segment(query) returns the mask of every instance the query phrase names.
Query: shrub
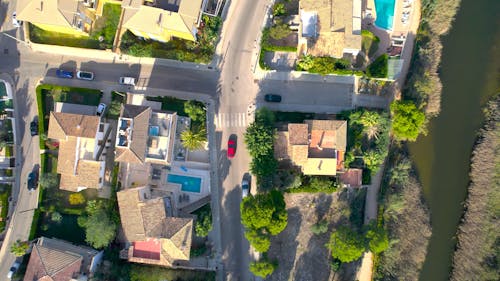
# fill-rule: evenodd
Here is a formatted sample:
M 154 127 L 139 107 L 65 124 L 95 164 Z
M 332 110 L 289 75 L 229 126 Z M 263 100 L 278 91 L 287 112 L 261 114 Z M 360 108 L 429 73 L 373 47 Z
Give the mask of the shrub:
M 62 215 L 58 212 L 53 212 L 51 215 L 51 221 L 58 223 L 60 223 L 62 220 Z
M 200 237 L 204 237 L 208 235 L 212 228 L 212 217 L 210 205 L 206 205 L 206 207 L 204 207 L 198 211 L 197 212 L 197 217 L 195 225 L 195 231 L 196 235 Z
M 287 24 L 282 23 L 278 23 L 273 26 L 269 28 L 269 36 L 272 38 L 277 40 L 285 38 L 291 34 L 292 32 L 293 31 L 289 28 Z
M 79 205 L 84 204 L 86 200 L 82 193 L 73 193 L 69 195 L 68 200 L 71 206 L 72 205 Z
M 59 179 L 57 174 L 53 173 L 42 173 L 39 180 L 39 183 L 42 188 L 49 189 L 53 189 L 58 187 L 59 185 Z
M 369 77 L 380 78 L 386 78 L 388 73 L 388 56 L 387 54 L 383 54 L 376 59 L 368 66 L 367 70 L 367 74 Z
M 16 256 L 16 257 L 20 257 L 25 255 L 29 248 L 29 244 L 28 241 L 24 241 L 18 240 L 12 244 L 11 247 L 10 252 Z
M 188 100 L 184 105 L 184 110 L 190 119 L 194 121 L 202 121 L 206 120 L 206 113 L 205 106 L 200 102 L 193 100 Z
M 332 193 L 337 191 L 337 185 L 334 179 L 329 177 L 321 176 L 304 176 L 302 179 L 302 185 L 296 188 L 291 188 L 286 190 L 286 192 L 291 193 L 300 193 L 304 192 L 311 193 L 317 193 L 321 192 L 326 193 Z
M 268 275 L 272 274 L 277 266 L 275 263 L 272 263 L 264 259 L 265 260 L 255 261 L 257 262 L 252 262 L 249 267 L 250 271 L 255 275 L 262 278 L 266 278 Z
M 389 244 L 388 235 L 386 230 L 382 227 L 372 226 L 367 232 L 366 237 L 368 240 L 368 246 L 371 251 L 376 254 L 378 254 L 384 251 L 388 248 Z
M 312 226 L 311 227 L 311 232 L 312 232 L 317 235 L 323 234 L 327 232 L 328 230 L 328 222 L 325 220 L 322 221 L 317 223 Z
M 413 102 L 409 101 L 394 101 L 390 106 L 391 112 L 393 116 L 392 129 L 394 136 L 397 140 L 406 141 L 415 141 L 420 133 L 424 132 L 425 114 L 417 108 Z
M 281 16 L 286 15 L 286 9 L 284 3 L 275 3 L 273 7 L 273 16 Z
M 342 262 L 351 262 L 356 260 L 360 258 L 365 250 L 364 243 L 364 238 L 356 232 L 346 227 L 340 227 L 337 231 L 333 232 L 330 238 L 330 240 L 327 246 L 331 251 L 332 257 L 339 260 Z

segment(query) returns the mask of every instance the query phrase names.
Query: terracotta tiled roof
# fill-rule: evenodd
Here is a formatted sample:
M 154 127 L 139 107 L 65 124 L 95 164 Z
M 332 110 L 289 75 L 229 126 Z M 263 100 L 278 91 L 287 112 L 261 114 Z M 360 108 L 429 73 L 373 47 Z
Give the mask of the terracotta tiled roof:
M 81 273 L 88 274 L 88 270 L 92 259 L 99 253 L 92 249 L 85 247 L 79 247 L 64 241 L 42 237 L 34 244 L 24 279 L 24 281 L 43 280 L 67 281 Z
M 288 125 L 289 141 L 290 145 L 301 145 L 308 144 L 308 125 L 306 124 L 302 124 L 290 123 Z
M 97 133 L 100 120 L 98 116 L 83 115 L 67 113 L 57 112 L 51 112 L 50 115 L 49 125 L 48 138 L 59 139 L 63 139 L 69 136 L 88 138 L 95 138 Z
M 104 165 L 104 163 L 100 161 L 84 160 L 83 159 L 78 161 L 76 172 L 76 174 L 70 173 L 61 173 L 60 184 L 60 189 L 76 192 L 78 191 L 78 187 L 84 186 L 88 188 L 93 188 L 98 189 L 101 183 L 100 180 L 100 175 L 101 165 Z
M 344 151 L 346 150 L 347 130 L 347 121 L 343 120 L 305 120 L 304 122 L 309 125 L 309 130 L 310 134 L 313 130 L 320 131 L 329 131 L 335 133 L 335 149 Z
M 34 0 L 21 0 L 17 2 L 17 17 L 19 20 L 42 24 L 63 26 L 68 27 L 72 27 L 74 13 L 77 12 L 78 0 L 62 0 L 56 1 L 52 0 L 48 1 Z
M 161 240 L 162 247 L 160 260 L 156 260 L 150 262 L 142 256 L 138 257 L 129 256 L 131 261 L 164 265 L 170 265 L 176 260 L 189 260 L 192 236 L 193 222 L 192 218 L 167 217 L 165 209 L 165 198 L 150 198 L 152 194 L 147 187 L 140 187 L 121 191 L 117 193 L 119 207 L 122 225 L 126 238 L 129 242 L 142 241 L 146 241 L 149 239 L 156 238 Z M 132 251 L 129 255 L 134 255 Z
M 362 170 L 360 169 L 348 169 L 347 171 L 343 173 L 339 176 L 342 183 L 350 185 L 352 187 L 360 187 L 362 184 Z
M 133 119 L 133 124 L 131 140 L 129 147 L 123 147 L 117 146 L 115 149 L 116 153 L 115 157 L 115 161 L 119 162 L 136 163 L 143 163 L 145 159 L 146 150 L 148 137 L 149 121 L 152 111 L 150 107 L 125 104 L 127 105 L 122 106 L 120 117 Z

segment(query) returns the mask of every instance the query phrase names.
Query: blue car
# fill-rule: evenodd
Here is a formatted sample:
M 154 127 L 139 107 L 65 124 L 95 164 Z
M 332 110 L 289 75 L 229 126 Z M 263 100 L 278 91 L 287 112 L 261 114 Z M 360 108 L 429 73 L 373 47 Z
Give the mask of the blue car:
M 57 69 L 56 72 L 57 77 L 61 78 L 65 78 L 72 79 L 74 77 L 74 73 L 71 71 L 66 71 L 61 69 Z

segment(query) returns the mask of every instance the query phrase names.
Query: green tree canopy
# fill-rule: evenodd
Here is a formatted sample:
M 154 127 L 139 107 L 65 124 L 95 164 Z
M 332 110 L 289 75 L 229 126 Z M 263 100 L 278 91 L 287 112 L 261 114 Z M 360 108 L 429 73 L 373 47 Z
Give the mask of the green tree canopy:
M 92 200 L 88 201 L 86 209 L 87 216 L 80 216 L 78 219 L 78 224 L 85 229 L 86 237 L 86 242 L 93 246 L 95 249 L 103 248 L 109 245 L 114 239 L 116 234 L 117 226 L 116 222 L 110 217 L 109 212 L 106 207 L 103 203 L 99 201 Z
M 378 151 L 371 149 L 373 150 L 367 150 L 369 151 L 363 153 L 363 160 L 365 164 L 366 168 L 373 172 L 376 172 L 381 164 L 383 163 L 385 158 L 385 154 L 381 153 Z
M 393 116 L 392 131 L 396 139 L 403 141 L 407 140 L 410 141 L 415 141 L 420 133 L 424 131 L 425 114 L 417 108 L 413 102 L 409 101 L 394 101 L 390 106 L 391 112 Z
M 370 250 L 375 253 L 377 254 L 382 252 L 386 250 L 387 249 L 389 245 L 389 241 L 388 237 L 387 232 L 383 227 L 379 227 L 375 226 L 369 229 L 366 235 L 366 237 L 369 241 L 368 245 Z
M 269 36 L 274 39 L 279 40 L 285 38 L 291 34 L 293 32 L 292 31 L 288 26 L 287 24 L 283 23 L 278 23 L 269 28 Z
M 260 277 L 264 278 L 273 273 L 277 265 L 266 260 L 260 260 L 262 261 L 252 262 L 249 267 L 249 268 L 252 273 L 257 276 Z
M 367 74 L 369 77 L 382 78 L 386 78 L 388 73 L 388 56 L 387 54 L 383 54 L 376 59 L 368 66 L 367 70 Z
M 271 243 L 270 240 L 270 235 L 257 230 L 251 229 L 247 229 L 244 234 L 246 238 L 256 251 L 263 253 L 268 251 L 269 248 Z
M 39 182 L 40 186 L 45 189 L 50 189 L 59 187 L 59 179 L 57 174 L 53 173 L 42 173 L 40 177 Z
M 253 158 L 261 156 L 272 155 L 274 150 L 275 130 L 257 122 L 254 122 L 248 127 L 244 136 L 244 141 L 250 154 Z
M 286 14 L 286 9 L 284 3 L 275 3 L 273 7 L 273 15 L 276 16 L 281 16 Z
M 190 100 L 184 104 L 184 110 L 189 117 L 190 118 L 194 121 L 202 121 L 206 120 L 206 115 L 205 106 L 200 102 L 194 100 Z
M 364 243 L 364 238 L 356 232 L 346 227 L 340 227 L 337 231 L 333 232 L 327 245 L 331 251 L 333 257 L 343 262 L 351 262 L 356 260 L 360 258 L 365 250 Z
M 197 210 L 197 218 L 195 224 L 195 231 L 196 235 L 200 237 L 204 237 L 208 235 L 212 228 L 212 215 L 210 207 L 210 205 L 208 204 L 202 208 Z
M 12 244 L 11 247 L 10 252 L 16 256 L 16 257 L 20 257 L 25 255 L 29 248 L 29 244 L 28 241 L 24 241 L 18 240 Z
M 181 133 L 181 140 L 184 147 L 192 151 L 200 149 L 204 147 L 206 140 L 206 134 L 205 130 L 200 130 L 202 131 L 195 132 L 192 130 L 186 130 Z

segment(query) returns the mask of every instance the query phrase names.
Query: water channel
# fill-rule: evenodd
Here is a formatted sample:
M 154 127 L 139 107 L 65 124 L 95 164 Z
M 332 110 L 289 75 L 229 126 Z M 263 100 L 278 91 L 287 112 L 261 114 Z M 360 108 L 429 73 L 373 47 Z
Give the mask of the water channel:
M 429 246 L 428 252 L 420 278 L 421 281 L 447 280 L 450 271 L 452 254 L 456 243 L 454 238 L 463 210 L 462 203 L 465 199 L 469 178 L 470 159 L 472 148 L 482 121 L 482 108 L 487 100 L 499 88 L 500 34 L 500 0 L 462 0 L 462 4 L 449 34 L 443 38 L 443 51 L 440 75 L 443 85 L 441 114 L 430 122 L 428 135 L 420 138 L 410 146 L 411 156 L 415 163 L 424 189 L 424 195 L 430 207 L 433 232 Z

